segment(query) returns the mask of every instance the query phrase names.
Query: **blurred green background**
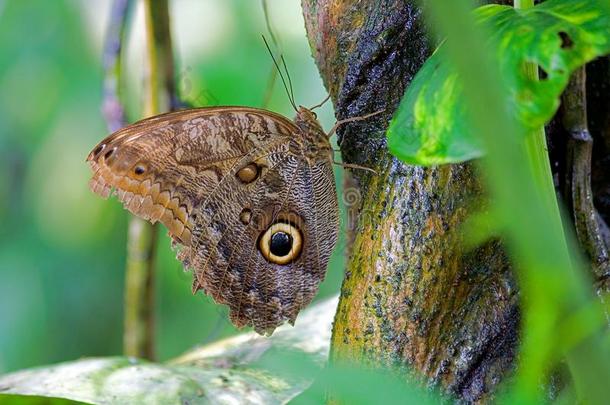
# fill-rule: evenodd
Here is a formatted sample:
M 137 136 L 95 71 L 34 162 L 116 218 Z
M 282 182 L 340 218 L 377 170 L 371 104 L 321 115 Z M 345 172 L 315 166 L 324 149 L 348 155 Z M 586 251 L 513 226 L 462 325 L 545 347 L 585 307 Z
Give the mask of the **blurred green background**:
M 112 355 L 121 353 L 125 249 L 127 215 L 115 198 L 104 201 L 88 190 L 89 169 L 83 160 L 92 147 L 108 133 L 101 113 L 103 72 L 101 58 L 104 35 L 110 12 L 111 0 L 0 0 L 0 223 L 0 373 L 22 368 L 88 356 Z M 177 84 L 182 97 L 195 105 L 244 105 L 261 107 L 273 63 L 262 43 L 261 34 L 269 35 L 260 1 L 244 0 L 170 0 L 177 69 Z M 157 274 L 157 356 L 163 361 L 194 346 L 238 332 L 227 321 L 226 310 L 201 294 L 191 295 L 191 275 L 182 271 L 163 229 L 159 242 Z M 268 0 L 271 22 L 285 55 L 293 79 L 297 103 L 315 105 L 326 96 L 307 43 L 299 0 Z M 124 60 L 123 86 L 130 122 L 139 119 L 144 54 L 142 10 L 140 4 L 135 8 Z M 343 251 L 337 248 L 317 300 L 337 292 L 342 278 Z M 277 83 L 268 109 L 293 117 L 293 113 L 281 86 Z M 329 102 L 318 114 L 327 130 L 334 121 Z

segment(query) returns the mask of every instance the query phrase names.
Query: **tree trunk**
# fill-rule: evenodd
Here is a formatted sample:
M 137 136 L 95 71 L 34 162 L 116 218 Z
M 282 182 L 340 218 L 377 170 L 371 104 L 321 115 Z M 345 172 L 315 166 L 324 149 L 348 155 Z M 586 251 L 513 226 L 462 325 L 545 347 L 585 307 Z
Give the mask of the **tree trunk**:
M 378 176 L 359 170 L 350 172 L 353 177 L 345 193 L 361 196 L 355 207 L 357 213 L 351 238 L 353 242 L 333 331 L 331 361 L 364 357 L 374 364 L 406 366 L 465 401 L 475 401 L 489 398 L 505 373 L 511 369 L 517 343 L 519 317 L 518 290 L 505 253 L 497 240 L 487 241 L 475 248 L 466 247 L 461 227 L 470 215 L 486 211 L 489 203 L 484 194 L 479 176 L 473 164 L 448 165 L 426 168 L 405 165 L 390 155 L 386 147 L 385 130 L 407 86 L 431 52 L 422 14 L 415 0 L 302 0 L 306 26 L 312 52 L 334 104 L 338 120 L 383 110 L 382 114 L 365 121 L 351 123 L 339 128 L 338 137 L 344 161 L 376 169 Z

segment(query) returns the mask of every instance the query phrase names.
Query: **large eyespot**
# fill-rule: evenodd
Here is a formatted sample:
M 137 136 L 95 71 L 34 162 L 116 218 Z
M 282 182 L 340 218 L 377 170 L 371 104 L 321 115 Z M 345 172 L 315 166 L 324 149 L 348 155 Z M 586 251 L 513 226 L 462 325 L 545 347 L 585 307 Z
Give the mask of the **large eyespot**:
M 254 163 L 250 163 L 238 171 L 236 175 L 241 182 L 246 184 L 250 183 L 255 180 L 259 174 L 259 167 Z
M 300 231 L 293 225 L 289 223 L 277 222 L 272 225 L 267 229 L 259 240 L 259 249 L 264 257 L 270 262 L 282 265 L 294 261 L 301 254 L 303 240 Z

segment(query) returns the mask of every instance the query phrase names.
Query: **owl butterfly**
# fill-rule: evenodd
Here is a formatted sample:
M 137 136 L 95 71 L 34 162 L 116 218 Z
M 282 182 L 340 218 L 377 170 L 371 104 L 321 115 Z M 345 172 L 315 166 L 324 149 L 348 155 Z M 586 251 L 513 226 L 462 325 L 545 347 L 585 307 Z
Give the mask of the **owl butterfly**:
M 177 256 L 186 269 L 193 269 L 193 293 L 202 290 L 219 303 L 229 305 L 231 321 L 238 327 L 253 326 L 258 333 L 267 334 L 286 321 L 293 323 L 301 309 L 310 303 L 325 275 L 329 259 L 338 235 L 338 205 L 333 170 L 333 150 L 328 140 L 339 124 L 368 118 L 378 113 L 338 121 L 328 134 L 324 132 L 311 108 L 296 107 L 291 85 L 289 89 L 278 65 L 265 40 L 296 114 L 294 121 L 267 110 L 244 107 L 207 107 L 168 113 L 145 119 L 115 132 L 99 143 L 86 158 L 94 173 L 90 183 L 91 190 L 105 198 L 115 193 L 129 211 L 153 223 L 160 222 L 166 226 L 173 242 L 178 246 Z
M 145 119 L 113 133 L 96 146 L 86 158 L 94 173 L 90 183 L 91 190 L 106 198 L 114 192 L 130 212 L 154 223 L 159 221 L 166 226 L 173 241 L 179 245 L 177 257 L 194 273 L 193 292 L 203 290 L 217 302 L 229 306 L 231 321 L 238 327 L 250 325 L 259 333 L 269 333 L 285 321 L 294 322 L 299 311 L 311 301 L 324 277 L 330 256 L 337 240 L 338 228 L 338 208 L 332 164 L 333 152 L 327 135 L 318 123 L 315 113 L 303 107 L 299 107 L 294 121 L 265 110 L 242 107 L 210 107 L 168 113 Z

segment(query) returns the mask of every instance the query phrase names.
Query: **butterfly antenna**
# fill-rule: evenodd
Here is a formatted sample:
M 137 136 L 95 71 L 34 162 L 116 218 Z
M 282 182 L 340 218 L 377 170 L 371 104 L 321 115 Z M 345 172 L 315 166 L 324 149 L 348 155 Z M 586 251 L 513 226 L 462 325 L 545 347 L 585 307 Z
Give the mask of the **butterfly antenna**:
M 290 90 L 290 92 L 292 100 L 292 104 L 295 105 L 295 100 L 292 82 L 291 83 L 291 79 L 288 68 L 283 55 L 280 55 L 281 60 L 287 77 Z
M 271 38 L 272 43 L 276 46 L 276 48 L 280 49 L 279 44 L 273 29 L 271 25 L 271 21 L 266 0 L 262 0 L 262 6 L 265 19 L 266 26 L 268 31 Z
M 273 93 L 273 89 L 277 78 L 277 73 L 276 69 L 272 68 L 269 73 L 266 89 L 263 98 L 262 103 L 262 107 L 266 109 L 269 104 Z M 271 41 L 277 50 L 282 50 L 278 42 L 272 26 L 268 8 L 267 4 L 267 0 L 261 0 L 261 3 L 265 19 L 266 27 L 271 39 Z
M 262 38 L 269 53 L 277 70 L 279 74 L 287 94 L 290 102 L 295 111 L 299 111 L 298 110 L 295 103 L 286 81 L 278 63 L 264 35 L 263 34 Z

